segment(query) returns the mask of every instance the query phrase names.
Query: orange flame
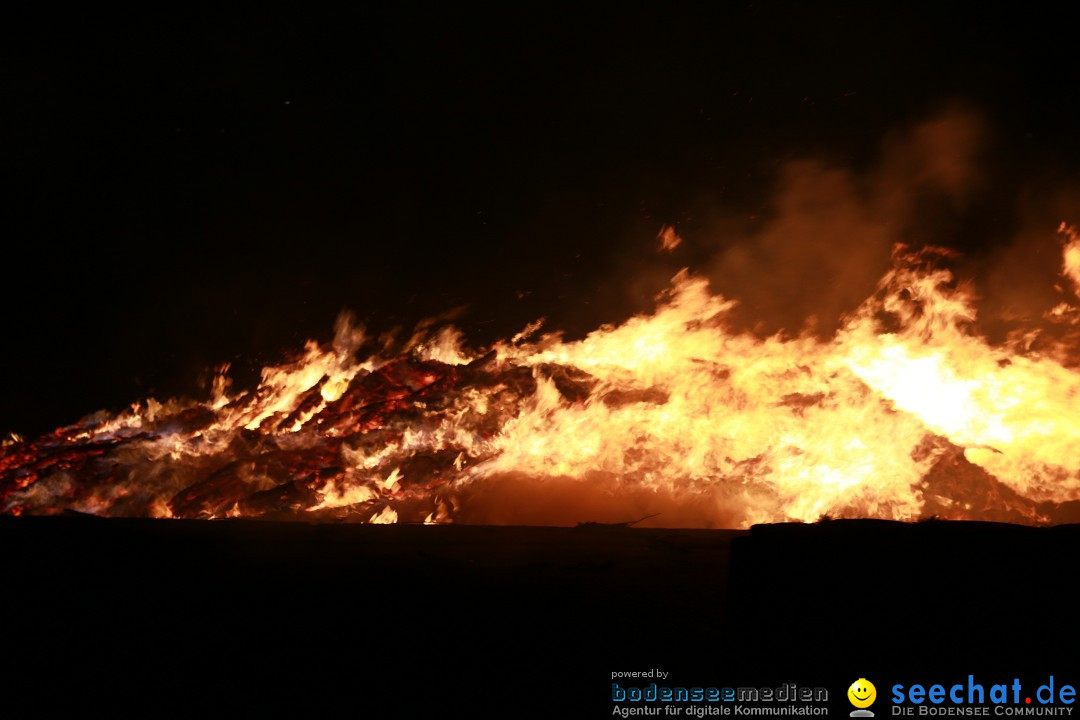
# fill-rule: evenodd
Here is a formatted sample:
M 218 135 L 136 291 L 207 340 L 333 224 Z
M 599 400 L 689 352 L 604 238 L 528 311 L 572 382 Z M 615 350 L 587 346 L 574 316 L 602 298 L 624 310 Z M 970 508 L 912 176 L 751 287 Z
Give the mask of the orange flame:
M 94 416 L 30 442 L 14 436 L 0 445 L 0 506 L 7 514 L 77 512 L 158 517 L 262 516 L 385 522 L 566 523 L 628 520 L 654 513 L 653 525 L 731 527 L 765 521 L 814 520 L 823 515 L 915 519 L 928 515 L 1050 523 L 1080 497 L 1080 372 L 1066 359 L 993 344 L 971 330 L 976 314 L 972 293 L 942 267 L 950 251 L 896 246 L 892 269 L 832 338 L 757 336 L 730 331 L 727 318 L 735 303 L 710 292 L 706 281 L 683 270 L 653 311 L 570 343 L 554 332 L 534 339 L 539 323 L 481 353 L 467 351 L 457 330 L 418 331 L 399 358 L 363 353 L 365 334 L 343 315 L 329 344 L 309 343 L 293 361 L 265 368 L 255 390 L 233 392 L 222 367 L 207 402 L 149 401 L 115 417 Z M 1064 224 L 1063 276 L 1080 289 L 1080 237 Z M 1066 301 L 1053 313 L 1059 322 L 1076 323 L 1074 307 Z M 678 245 L 673 229 L 664 228 L 664 247 Z
M 674 251 L 678 246 L 682 244 L 682 238 L 676 232 L 673 226 L 666 225 L 661 228 L 657 238 L 660 242 L 660 251 L 670 252 Z

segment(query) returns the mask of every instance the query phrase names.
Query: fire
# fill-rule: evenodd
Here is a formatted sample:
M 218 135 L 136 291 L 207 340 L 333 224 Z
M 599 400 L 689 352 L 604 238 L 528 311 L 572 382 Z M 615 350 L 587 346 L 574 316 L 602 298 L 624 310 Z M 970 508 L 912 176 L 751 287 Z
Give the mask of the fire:
M 1062 222 L 1058 230 L 1066 239 L 1063 255 L 1063 276 L 1069 280 L 1075 289 L 1080 290 L 1080 236 L 1074 228 Z
M 660 251 L 673 252 L 678 246 L 682 244 L 682 238 L 678 235 L 673 227 L 669 225 L 665 225 L 661 229 L 657 237 L 660 242 Z
M 11 515 L 74 511 L 113 516 L 213 518 L 262 517 L 369 522 L 463 522 L 571 524 L 580 521 L 617 522 L 657 513 L 653 525 L 736 527 L 764 521 L 813 521 L 825 515 L 913 520 L 931 515 L 1041 524 L 1066 520 L 1080 498 L 1080 378 L 1075 347 L 1031 350 L 1032 329 L 999 346 L 974 331 L 975 295 L 945 267 L 952 254 L 944 249 L 896 246 L 891 270 L 832 338 L 777 335 L 764 339 L 730 329 L 733 302 L 710 291 L 707 281 L 684 270 L 675 276 L 653 311 L 570 342 L 533 324 L 512 338 L 471 352 L 457 330 L 420 328 L 397 355 L 373 351 L 362 330 L 343 315 L 329 344 L 310 343 L 291 361 L 266 368 L 253 390 L 233 390 L 223 366 L 206 401 L 146 401 L 117 416 L 98 414 L 31 441 L 14 436 L 0 444 L 0 510 Z M 1080 270 L 1080 235 L 1063 224 L 1062 300 L 1045 321 L 1076 325 Z M 659 239 L 668 252 L 682 240 L 667 226 Z

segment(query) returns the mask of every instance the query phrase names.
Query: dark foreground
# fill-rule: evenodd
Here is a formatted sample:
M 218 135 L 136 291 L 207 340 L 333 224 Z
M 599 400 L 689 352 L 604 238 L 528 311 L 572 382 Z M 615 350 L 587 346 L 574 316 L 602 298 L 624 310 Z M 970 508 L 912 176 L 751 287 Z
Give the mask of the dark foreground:
M 820 686 L 829 688 L 833 716 L 847 716 L 844 691 L 857 677 L 878 678 L 878 717 L 887 716 L 891 683 L 950 683 L 974 673 L 989 683 L 1048 676 L 1080 686 L 1080 634 L 1074 585 L 1080 549 L 1080 525 L 1041 529 L 993 524 L 836 521 L 821 524 L 757 526 L 751 531 L 512 527 L 317 525 L 236 521 L 156 521 L 65 518 L 0 518 L 3 559 L 3 669 L 8 708 L 33 708 L 33 715 L 52 716 L 61 708 L 106 709 L 118 715 L 268 709 L 313 712 L 330 703 L 360 717 L 443 715 L 457 709 L 480 715 L 518 716 L 550 711 L 561 717 L 610 717 L 612 672 L 664 669 L 672 685 Z M 647 685 L 652 680 L 618 680 L 623 685 Z

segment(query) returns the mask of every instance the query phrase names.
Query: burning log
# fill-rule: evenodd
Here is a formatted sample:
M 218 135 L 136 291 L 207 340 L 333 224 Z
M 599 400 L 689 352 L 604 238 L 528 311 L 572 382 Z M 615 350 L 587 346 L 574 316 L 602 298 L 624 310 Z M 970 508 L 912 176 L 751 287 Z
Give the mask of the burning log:
M 284 482 L 266 490 L 254 492 L 238 502 L 239 515 L 269 519 L 296 519 L 301 512 L 318 504 L 321 498 L 319 492 L 315 490 L 311 481 L 294 480 Z M 323 469 L 323 473 L 332 480 L 340 476 L 340 471 L 335 473 L 333 469 Z
M 254 492 L 257 486 L 243 478 L 251 475 L 254 463 L 249 460 L 231 462 L 209 477 L 186 488 L 169 501 L 169 508 L 173 516 L 190 518 L 219 516 Z

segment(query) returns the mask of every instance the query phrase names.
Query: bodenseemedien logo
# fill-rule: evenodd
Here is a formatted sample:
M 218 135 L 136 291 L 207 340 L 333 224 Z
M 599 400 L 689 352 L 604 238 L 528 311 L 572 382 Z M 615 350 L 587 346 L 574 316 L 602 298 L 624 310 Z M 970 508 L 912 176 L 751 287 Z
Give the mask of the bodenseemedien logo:
M 861 718 L 870 717 L 874 717 L 874 713 L 868 709 L 874 702 L 876 698 L 876 688 L 871 682 L 864 678 L 859 678 L 848 688 L 847 695 L 850 702 L 857 709 L 850 713 L 850 717 L 857 717 Z

